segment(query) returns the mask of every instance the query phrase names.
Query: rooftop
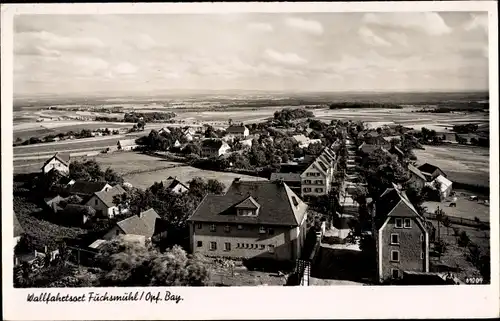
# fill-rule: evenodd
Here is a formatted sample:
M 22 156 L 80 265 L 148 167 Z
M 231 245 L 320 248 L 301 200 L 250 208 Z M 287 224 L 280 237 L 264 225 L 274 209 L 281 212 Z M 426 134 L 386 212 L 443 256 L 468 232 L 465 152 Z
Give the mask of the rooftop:
M 116 185 L 109 190 L 107 191 L 102 191 L 96 192 L 93 194 L 102 201 L 107 207 L 111 207 L 115 206 L 113 202 L 113 199 L 115 195 L 120 195 L 126 192 L 120 185 Z
M 74 194 L 82 194 L 91 195 L 96 192 L 101 191 L 107 184 L 107 182 L 92 182 L 80 180 L 76 180 L 73 184 L 69 186 L 68 191 L 69 193 Z

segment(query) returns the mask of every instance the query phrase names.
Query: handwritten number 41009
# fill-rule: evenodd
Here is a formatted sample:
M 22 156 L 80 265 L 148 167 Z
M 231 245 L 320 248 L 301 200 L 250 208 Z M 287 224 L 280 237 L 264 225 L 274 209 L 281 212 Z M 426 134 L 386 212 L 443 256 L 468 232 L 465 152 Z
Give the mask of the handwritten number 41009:
M 483 282 L 483 278 L 479 277 L 467 277 L 469 278 L 465 278 L 467 279 L 465 280 L 467 284 L 482 284 Z

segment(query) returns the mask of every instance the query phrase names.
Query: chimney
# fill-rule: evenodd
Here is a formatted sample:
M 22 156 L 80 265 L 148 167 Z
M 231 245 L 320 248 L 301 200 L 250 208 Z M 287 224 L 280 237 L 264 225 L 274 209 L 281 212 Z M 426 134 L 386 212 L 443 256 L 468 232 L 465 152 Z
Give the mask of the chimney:
M 240 182 L 240 178 L 238 177 L 236 178 L 234 178 L 233 182 L 235 183 L 239 183 Z

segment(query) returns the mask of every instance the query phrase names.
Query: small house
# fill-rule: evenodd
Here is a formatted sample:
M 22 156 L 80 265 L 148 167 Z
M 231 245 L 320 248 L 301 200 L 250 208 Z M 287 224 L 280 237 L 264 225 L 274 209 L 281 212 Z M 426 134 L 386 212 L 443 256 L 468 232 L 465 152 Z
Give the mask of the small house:
M 146 240 L 150 240 L 155 235 L 165 233 L 157 228 L 162 225 L 158 223 L 161 219 L 154 209 L 149 209 L 149 210 L 142 212 L 138 215 L 134 215 L 127 218 L 116 223 L 116 225 L 107 233 L 105 235 L 102 239 L 110 240 L 120 235 L 135 235 L 144 237 Z
M 440 175 L 446 178 L 447 176 L 440 168 L 434 165 L 427 163 L 424 164 L 419 166 L 418 168 L 423 174 L 427 179 L 428 182 L 432 181 Z
M 172 192 L 177 194 L 182 193 L 189 191 L 189 190 L 188 186 L 187 186 L 175 178 L 173 177 L 168 177 L 164 184 L 165 187 Z
M 450 194 L 452 190 L 452 181 L 441 175 L 437 176 L 433 181 L 425 183 L 427 184 L 425 185 L 433 189 L 438 189 L 439 195 L 441 200 L 447 198 Z
M 89 197 L 97 192 L 108 191 L 113 187 L 106 182 L 92 182 L 80 180 L 75 180 L 67 189 L 68 194 L 73 195 L 77 195 L 81 197 Z
M 231 125 L 224 131 L 226 131 L 226 135 L 235 137 L 240 138 L 244 138 L 248 136 L 249 136 L 250 133 L 248 128 L 245 125 L 241 124 L 239 125 Z
M 201 157 L 206 157 L 208 158 L 213 157 L 217 157 L 221 156 L 225 154 L 230 150 L 230 146 L 225 142 L 219 139 L 206 139 L 202 141 L 201 146 Z
M 408 164 L 408 168 L 411 185 L 412 183 L 416 189 L 421 189 L 424 187 L 427 182 L 427 180 L 423 173 L 417 168 L 411 164 Z
M 56 153 L 44 163 L 41 169 L 43 174 L 47 174 L 48 173 L 52 170 L 56 170 L 62 174 L 66 175 L 70 173 L 69 172 L 70 154 L 66 153 Z
M 128 151 L 136 149 L 138 146 L 135 139 L 129 139 L 127 140 L 119 140 L 117 144 L 118 151 L 119 150 Z
M 116 205 L 113 203 L 114 196 L 118 196 L 124 194 L 126 191 L 119 185 L 117 185 L 106 191 L 95 192 L 89 200 L 85 204 L 95 209 L 98 215 L 103 216 L 110 218 L 123 213 L 126 209 Z

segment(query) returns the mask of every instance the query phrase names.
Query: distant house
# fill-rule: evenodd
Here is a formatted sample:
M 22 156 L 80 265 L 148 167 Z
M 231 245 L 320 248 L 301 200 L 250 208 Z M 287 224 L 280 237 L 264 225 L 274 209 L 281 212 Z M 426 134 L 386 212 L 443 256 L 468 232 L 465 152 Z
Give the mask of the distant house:
M 397 146 L 392 146 L 389 150 L 390 153 L 397 156 L 398 160 L 401 162 L 403 162 L 405 158 L 405 155 L 403 151 Z
M 22 235 L 24 234 L 24 230 L 19 222 L 19 221 L 16 214 L 14 213 L 13 217 L 14 233 L 13 231 L 14 241 L 14 247 L 18 244 L 20 240 Z
M 97 210 L 87 205 L 67 204 L 61 212 L 60 210 L 61 217 L 65 222 L 70 223 L 76 225 L 85 225 L 91 218 L 95 216 Z
M 370 132 L 364 136 L 364 143 L 365 143 L 369 145 L 375 145 L 380 146 L 386 149 L 389 149 L 391 146 L 390 142 L 387 141 L 381 136 L 375 132 Z
M 285 183 L 265 181 L 241 181 L 235 178 L 225 195 L 207 195 L 193 214 L 188 220 L 190 229 L 190 248 L 193 253 L 199 253 L 209 256 L 214 256 L 240 258 L 257 258 L 272 259 L 282 261 L 295 261 L 301 254 L 306 234 L 307 206 Z
M 174 147 L 177 148 L 181 147 L 181 142 L 180 144 L 179 140 L 176 140 L 174 143 Z
M 56 153 L 44 163 L 41 169 L 43 174 L 46 174 L 52 170 L 56 170 L 62 174 L 66 175 L 70 173 L 69 172 L 70 154 L 64 153 Z
M 202 141 L 201 146 L 201 157 L 208 157 L 206 158 L 214 157 L 218 157 L 227 153 L 230 149 L 229 145 L 225 142 L 221 140 L 217 139 L 206 139 Z
M 242 140 L 241 139 L 240 143 L 242 146 L 251 147 L 252 147 L 253 143 L 253 139 L 251 138 L 248 139 Z
M 171 133 L 170 129 L 166 128 L 168 127 L 164 127 L 162 128 L 157 132 L 161 135 L 165 134 L 169 134 Z
M 421 189 L 424 187 L 427 181 L 426 177 L 424 175 L 419 169 L 414 166 L 410 164 L 408 164 L 409 175 L 410 177 L 410 181 L 416 188 Z
M 419 272 L 429 272 L 429 235 L 426 226 L 425 220 L 417 211 L 404 192 L 400 190 L 398 186 L 394 185 L 393 188 L 388 188 L 380 197 L 373 207 L 375 215 L 375 221 L 373 235 L 376 235 L 378 280 L 384 282 L 391 279 L 401 279 L 406 271 Z
M 440 168 L 431 164 L 427 163 L 424 164 L 419 166 L 418 168 L 426 177 L 428 182 L 432 181 L 440 175 L 445 177 L 446 178 L 447 176 Z
M 387 136 L 383 137 L 384 140 L 390 143 L 391 141 L 395 139 L 400 141 L 398 142 L 401 142 L 401 136 L 397 135 L 395 136 Z
M 426 183 L 426 187 L 427 186 L 434 189 L 438 186 L 439 186 L 439 190 L 440 199 L 442 200 L 449 196 L 452 190 L 452 181 L 448 180 L 445 176 L 439 175 L 433 181 L 429 182 Z
M 369 144 L 365 142 L 358 147 L 358 151 L 362 154 L 364 155 L 368 155 L 379 149 L 384 151 L 388 153 L 387 147 L 388 148 L 390 148 L 390 145 L 389 147 L 380 145 L 373 144 Z
M 296 193 L 300 194 L 301 192 L 301 177 L 300 173 L 272 173 L 270 177 L 270 181 L 276 182 L 280 182 L 281 181 L 287 184 L 290 188 L 291 189 Z
M 97 192 L 106 191 L 110 190 L 113 187 L 106 182 L 92 182 L 80 180 L 76 180 L 67 188 L 67 192 L 72 195 L 77 195 L 81 197 L 88 197 Z
M 113 201 L 114 196 L 122 195 L 126 191 L 119 185 L 117 185 L 106 191 L 95 192 L 89 200 L 85 204 L 95 209 L 98 215 L 105 216 L 111 218 L 122 213 L 126 210 L 114 204 Z
M 296 135 L 292 136 L 292 139 L 298 144 L 300 148 L 304 148 L 308 147 L 310 143 L 310 139 L 304 135 L 302 134 L 298 135 Z
M 175 178 L 171 177 L 167 177 L 169 178 L 164 182 L 164 186 L 168 189 L 174 193 L 183 193 L 189 191 L 189 190 L 188 186 L 187 186 Z
M 135 140 L 136 139 L 129 139 L 127 140 L 120 140 L 118 141 L 117 146 L 118 150 L 128 151 L 136 149 L 138 146 L 138 145 Z
M 193 136 L 196 134 L 196 129 L 191 127 L 188 127 L 183 130 L 183 134 L 184 136 L 188 135 Z
M 134 215 L 118 222 L 116 224 L 106 235 L 102 238 L 109 241 L 119 235 L 135 235 L 144 237 L 147 241 L 152 239 L 153 235 L 163 232 L 158 230 L 159 224 L 157 224 L 161 217 L 152 209 L 142 212 L 138 215 Z
M 226 131 L 226 135 L 235 137 L 240 138 L 244 138 L 248 136 L 249 136 L 249 129 L 245 126 L 242 124 L 240 125 L 231 125 L 224 131 Z
M 63 209 L 59 204 L 60 202 L 64 200 L 64 198 L 59 195 L 56 195 L 56 196 L 44 198 L 44 201 L 48 208 L 49 208 L 55 213 L 59 212 L 60 211 Z

